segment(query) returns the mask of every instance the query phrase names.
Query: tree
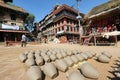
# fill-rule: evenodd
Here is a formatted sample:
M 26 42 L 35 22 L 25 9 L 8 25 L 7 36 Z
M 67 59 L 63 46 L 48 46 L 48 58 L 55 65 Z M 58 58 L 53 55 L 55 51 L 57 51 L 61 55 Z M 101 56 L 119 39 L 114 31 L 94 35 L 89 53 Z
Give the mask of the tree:
M 32 14 L 29 14 L 25 20 L 25 26 L 31 33 L 33 30 L 33 25 L 35 18 L 36 17 Z

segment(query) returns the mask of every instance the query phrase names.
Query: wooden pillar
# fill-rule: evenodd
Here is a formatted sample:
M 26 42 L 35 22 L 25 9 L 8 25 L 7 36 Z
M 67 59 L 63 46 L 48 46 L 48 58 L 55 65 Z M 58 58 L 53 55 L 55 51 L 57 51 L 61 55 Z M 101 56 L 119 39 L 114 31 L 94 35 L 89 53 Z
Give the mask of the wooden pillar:
M 62 26 L 64 27 L 64 31 L 66 32 L 66 26 Z
M 65 17 L 64 20 L 64 24 L 67 24 L 67 21 Z
M 6 36 L 4 34 L 4 43 L 5 47 L 8 46 Z
M 71 29 L 71 28 L 69 25 L 69 33 Z
M 94 34 L 94 44 L 96 47 L 96 36 Z
M 4 36 L 4 43 L 6 40 L 6 36 Z
M 15 35 L 15 42 L 17 42 L 17 37 Z
M 115 37 L 115 46 L 117 46 L 117 34 Z
M 74 27 L 72 27 L 72 32 L 74 32 Z
M 74 40 L 74 35 L 72 35 L 72 39 L 74 42 L 75 38 Z

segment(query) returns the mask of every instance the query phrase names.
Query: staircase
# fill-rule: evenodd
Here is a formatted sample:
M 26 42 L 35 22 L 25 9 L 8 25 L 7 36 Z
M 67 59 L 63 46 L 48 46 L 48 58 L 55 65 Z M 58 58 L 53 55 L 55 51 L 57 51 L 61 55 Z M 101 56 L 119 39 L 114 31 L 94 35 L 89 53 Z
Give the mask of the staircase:
M 83 43 L 83 45 L 89 45 L 89 41 L 91 40 L 93 36 L 89 36 L 91 37 L 86 38 Z

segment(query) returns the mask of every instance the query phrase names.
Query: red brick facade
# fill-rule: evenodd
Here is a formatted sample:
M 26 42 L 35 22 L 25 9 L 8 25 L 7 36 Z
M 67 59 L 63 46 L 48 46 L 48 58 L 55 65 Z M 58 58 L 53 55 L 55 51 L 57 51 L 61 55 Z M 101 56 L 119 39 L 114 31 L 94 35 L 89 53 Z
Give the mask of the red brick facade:
M 63 4 L 62 6 L 56 6 L 53 11 L 49 14 L 49 16 L 44 18 L 43 21 L 42 23 L 42 21 L 40 22 L 42 29 L 43 33 L 48 34 L 47 37 L 49 37 L 49 33 L 50 31 L 53 32 L 53 35 L 58 38 L 59 38 L 59 39 L 61 43 L 65 43 L 71 41 L 77 41 L 78 43 L 79 39 L 79 33 L 78 20 L 76 18 L 78 14 L 77 15 L 77 10 L 75 10 L 75 9 Z M 52 22 L 48 24 L 48 22 L 46 22 L 50 20 L 50 16 L 51 17 L 55 16 L 53 20 L 52 18 Z M 46 23 L 47 25 L 42 25 Z M 47 18 L 48 20 L 45 19 Z M 44 21 L 45 23 L 43 23 Z

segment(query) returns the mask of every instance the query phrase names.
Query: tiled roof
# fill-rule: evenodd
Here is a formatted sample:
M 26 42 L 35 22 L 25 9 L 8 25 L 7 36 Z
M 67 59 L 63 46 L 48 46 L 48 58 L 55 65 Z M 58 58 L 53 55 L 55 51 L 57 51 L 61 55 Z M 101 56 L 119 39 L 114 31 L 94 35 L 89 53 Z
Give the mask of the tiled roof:
M 10 9 L 17 11 L 19 11 L 25 13 L 29 13 L 27 11 L 22 8 L 18 7 L 19 6 L 12 5 L 5 3 L 1 3 L 0 1 L 0 7 L 2 7 Z
M 95 7 L 85 16 L 89 17 L 93 15 L 97 14 L 103 11 L 106 11 L 112 8 L 114 8 L 120 5 L 120 0 L 113 0 L 109 1 L 105 3 Z
M 77 10 L 65 4 L 61 5 L 63 6 L 59 6 L 61 7 L 53 11 L 55 12 L 52 13 L 56 14 L 60 12 L 60 11 L 64 9 L 68 9 L 76 13 L 77 15 L 78 11 Z

